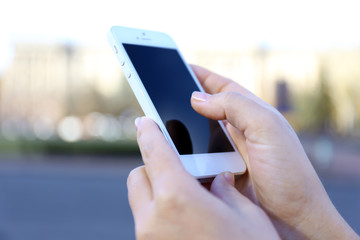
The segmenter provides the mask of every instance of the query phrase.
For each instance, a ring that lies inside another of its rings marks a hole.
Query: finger
[[[272,111],[245,96],[235,92],[227,92],[211,95],[200,92],[194,92],[191,98],[192,107],[200,114],[208,118],[216,120],[222,120],[226,119],[229,123],[244,133],[247,138],[247,133],[254,133],[258,131],[273,133],[273,132],[278,124],[275,123],[279,121],[278,114],[274,111]]]
[[[227,123],[225,127],[230,136],[233,141],[233,142],[238,143],[238,149],[240,152],[243,158],[246,159],[247,157],[247,149],[245,143],[246,143],[246,139],[243,132],[238,129],[229,123]]]
[[[137,128],[137,139],[143,160],[145,164],[147,174],[153,188],[154,194],[165,187],[169,187],[173,188],[175,184],[182,182],[186,178],[192,177],[185,170],[177,154],[167,141],[156,123],[152,120],[143,116],[142,118],[138,119],[136,124]]]
[[[246,145],[246,139],[243,132],[238,129],[229,123],[226,124],[226,129],[234,143],[235,143],[237,148],[245,162],[249,171],[251,167],[250,166],[249,162],[248,153]]]
[[[205,90],[207,92],[211,94],[219,93],[229,91],[234,91],[238,92],[247,97],[253,100],[262,104],[266,103],[261,99],[239,84],[227,78],[210,71],[202,67],[194,65],[191,65],[193,71],[197,77],[201,84]]]
[[[250,171],[247,171],[246,173],[238,177],[235,181],[235,187],[240,193],[246,197],[255,204],[258,205],[259,205],[259,203],[256,196],[255,191],[253,184],[253,181],[250,175]]]
[[[229,172],[225,172],[220,174],[216,176],[211,186],[211,192],[216,196],[226,203],[229,206],[234,209],[241,210],[247,205],[252,202],[248,199],[239,192],[237,190],[234,186],[235,182],[233,174]]]
[[[128,196],[130,206],[132,211],[135,219],[149,204],[153,198],[151,185],[146,173],[144,166],[140,166],[132,170],[129,175],[127,180]]]

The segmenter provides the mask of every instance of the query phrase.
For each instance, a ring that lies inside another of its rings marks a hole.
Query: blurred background
[[[353,228],[360,234],[360,57],[359,4],[356,0],[328,1],[308,1],[263,0],[245,1],[227,0],[219,1],[111,0],[96,2],[82,1],[4,0],[0,13],[0,239],[134,239],[134,233],[132,216],[127,202],[126,177],[131,169],[142,164],[135,138],[134,119],[143,114],[106,40],[106,33],[113,24],[167,32],[174,38],[187,61],[209,68],[238,82],[279,109],[298,133],[307,153],[336,207]]]

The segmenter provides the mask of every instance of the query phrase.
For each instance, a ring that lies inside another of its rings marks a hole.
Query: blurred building
[[[109,139],[118,139],[107,125],[114,129],[118,126],[120,135],[133,124],[130,120],[141,112],[135,98],[122,74],[118,63],[108,47],[98,47],[57,44],[18,43],[15,47],[13,62],[7,70],[0,74],[0,107],[1,135],[9,139],[23,138],[34,139],[39,138],[45,140],[55,136],[62,136],[61,129],[77,129],[68,134],[68,140],[72,141],[102,134]],[[321,80],[326,83],[329,99],[335,110],[329,114],[337,131],[344,133],[359,133],[360,107],[360,50],[341,50],[325,52],[297,51],[282,51],[263,48],[234,51],[216,51],[212,50],[190,51],[186,57],[188,61],[205,67],[233,79],[275,106],[282,106],[280,110],[298,111],[298,115],[294,117],[294,126],[299,129],[307,125],[301,122],[311,118],[314,113],[307,111],[314,105],[317,96],[321,96],[319,89]],[[122,121],[128,122],[124,129]],[[326,108],[320,104],[317,108]],[[127,116],[124,121],[123,112]]]
[[[46,140],[51,137],[59,135],[58,128],[62,120],[67,116],[72,116],[83,122],[88,115],[98,116],[90,113],[110,114],[118,116],[129,107],[137,108],[137,104],[124,80],[120,69],[110,49],[96,48],[91,47],[56,44],[44,44],[22,43],[16,45],[13,62],[11,66],[1,74],[0,94],[1,132],[7,139],[26,138],[30,139],[38,138]]]
[[[297,86],[291,90],[300,91],[312,91],[316,86],[318,75],[319,62],[318,55],[312,52],[294,51],[274,51],[263,49],[254,49],[246,51],[206,51],[196,52],[193,56],[193,61],[200,65],[205,66],[219,73],[236,81],[265,100],[274,104],[276,89],[276,81],[282,79],[288,82],[292,86]]]
[[[325,81],[328,87],[326,90],[333,107],[332,112],[330,113],[335,131],[346,134],[353,134],[360,135],[360,49],[338,50],[334,50],[325,52],[303,51],[279,50],[263,49],[262,48],[243,51],[196,51],[191,56],[191,61],[195,63],[209,68],[236,81],[262,98],[276,107],[279,96],[276,96],[279,84],[286,84],[288,99],[293,106],[286,107],[295,111],[299,111],[293,123],[298,129],[313,123],[311,115],[320,114],[321,110],[327,106],[320,105],[315,109],[311,110],[316,105],[314,101],[323,101],[319,97],[321,90],[321,81]]]

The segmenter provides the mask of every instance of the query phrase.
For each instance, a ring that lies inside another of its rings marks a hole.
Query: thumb
[[[237,92],[224,92],[212,95],[202,92],[193,92],[191,99],[192,108],[200,114],[208,118],[216,120],[227,120],[232,125],[242,131],[246,134],[253,133],[259,130],[263,133],[266,132],[270,133],[274,131],[281,117],[279,113],[269,105],[259,103]]]
[[[219,198],[232,208],[239,210],[240,210],[250,202],[250,200],[248,199],[239,192],[238,191],[234,186],[235,180],[234,181],[234,176],[232,173],[228,172],[224,172],[216,176],[212,183],[210,190],[213,194]]]

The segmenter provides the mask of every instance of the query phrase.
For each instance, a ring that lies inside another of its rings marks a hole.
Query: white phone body
[[[138,101],[146,116],[154,120],[159,126],[167,140],[177,153],[183,165],[187,171],[199,180],[205,180],[213,177],[222,172],[229,171],[237,175],[242,174],[246,171],[246,167],[245,163],[221,122],[218,121],[228,140],[233,148],[233,151],[227,152],[198,153],[188,154],[180,154],[173,141],[150,96],[145,86],[140,78],[141,72],[134,65],[134,56],[132,60],[125,48],[126,46],[129,52],[129,46],[136,49],[142,46],[146,49],[158,49],[166,51],[176,50],[185,66],[187,70],[190,74],[198,89],[193,89],[193,91],[204,91],[192,70],[185,61],[171,37],[164,33],[124,27],[113,26],[108,35],[108,40],[116,56],[120,63],[122,70],[132,89]],[[190,95],[187,100],[190,102]],[[176,112],[176,106],[174,108]]]

